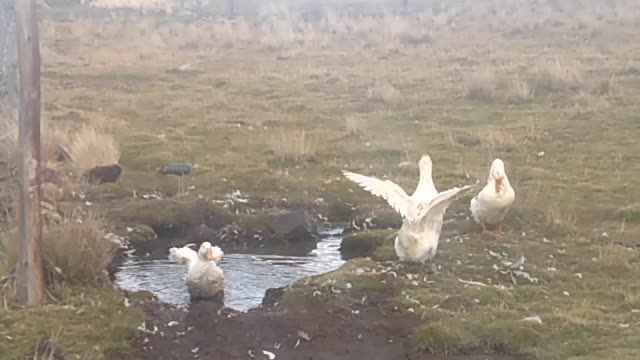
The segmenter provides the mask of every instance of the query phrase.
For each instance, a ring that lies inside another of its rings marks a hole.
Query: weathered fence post
[[[40,168],[41,147],[40,138],[41,92],[41,61],[39,47],[39,39],[35,0],[16,0],[15,10],[16,14],[16,29],[18,52],[20,87],[18,170],[19,194],[18,218],[19,228],[19,255],[17,265],[17,277],[18,297],[21,304],[34,305],[40,304],[44,301],[45,291],[45,284],[42,254],[42,230],[40,201],[41,193],[39,172]]]

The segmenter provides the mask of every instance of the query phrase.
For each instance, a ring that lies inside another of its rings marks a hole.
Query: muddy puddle
[[[225,292],[225,306],[244,312],[260,305],[267,289],[285,286],[301,278],[334,270],[344,263],[339,251],[342,229],[331,229],[322,232],[317,247],[306,256],[255,255],[249,254],[226,254],[220,265],[224,272],[228,282]],[[117,284],[123,289],[133,291],[145,290],[154,293],[159,300],[183,308],[189,307],[190,301],[185,281],[186,277],[186,266],[177,264],[165,258],[157,259],[132,255],[118,269],[115,275]]]

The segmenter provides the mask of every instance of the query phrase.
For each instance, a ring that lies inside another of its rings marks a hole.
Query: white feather
[[[469,185],[458,188],[457,187],[441,192],[427,204],[422,207],[416,221],[412,222],[404,220],[402,226],[395,240],[394,247],[399,260],[404,261],[423,262],[434,259],[437,249],[444,218],[444,214],[451,203],[462,193],[474,187],[474,185]]]
[[[176,262],[180,264],[185,264],[189,266],[197,261],[198,257],[197,252],[193,250],[186,246],[179,248],[174,247],[170,248],[169,253],[169,259]]]
[[[203,242],[197,252],[185,246],[181,248],[170,248],[169,255],[169,259],[178,263],[187,265],[187,276],[186,281],[189,292],[192,297],[203,298],[210,298],[223,291],[226,283],[223,271],[218,267],[217,263],[221,261],[224,255],[223,251],[217,246],[213,246],[208,242]]]

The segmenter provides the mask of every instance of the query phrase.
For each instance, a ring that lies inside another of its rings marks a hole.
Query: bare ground
[[[395,312],[385,311],[375,298],[361,304],[350,306],[339,306],[334,303],[315,300],[296,305],[280,304],[272,307],[260,308],[244,313],[239,313],[229,309],[220,310],[220,305],[210,302],[195,303],[187,313],[157,302],[150,296],[136,296],[136,303],[150,315],[146,328],[158,327],[156,334],[146,335],[139,347],[133,354],[129,354],[131,359],[160,360],[197,358],[208,359],[264,359],[269,358],[262,351],[268,351],[276,355],[276,359],[342,360],[364,358],[376,360],[401,359],[438,359],[444,357],[417,351],[410,340],[411,330],[419,321]],[[454,360],[508,360],[519,358],[514,356],[485,354],[479,353],[445,357]],[[179,324],[168,327],[173,320]]]

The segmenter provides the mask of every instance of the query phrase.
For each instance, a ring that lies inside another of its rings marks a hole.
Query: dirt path
[[[399,359],[436,359],[440,357],[427,353],[417,353],[410,344],[409,333],[416,321],[392,313],[386,313],[379,309],[375,300],[356,308],[347,308],[319,301],[315,301],[295,307],[276,306],[256,309],[246,313],[239,313],[229,309],[220,310],[220,305],[203,302],[194,304],[189,312],[179,311],[167,305],[159,303],[148,294],[132,294],[134,304],[140,306],[150,315],[145,327],[151,330],[141,342],[131,358],[155,360],[184,359],[218,359],[222,360],[243,359],[269,359],[266,350],[282,360],[325,360],[370,359],[390,360]],[[507,360],[515,357],[476,354],[461,355],[446,359],[458,359],[479,360],[484,359]]]

